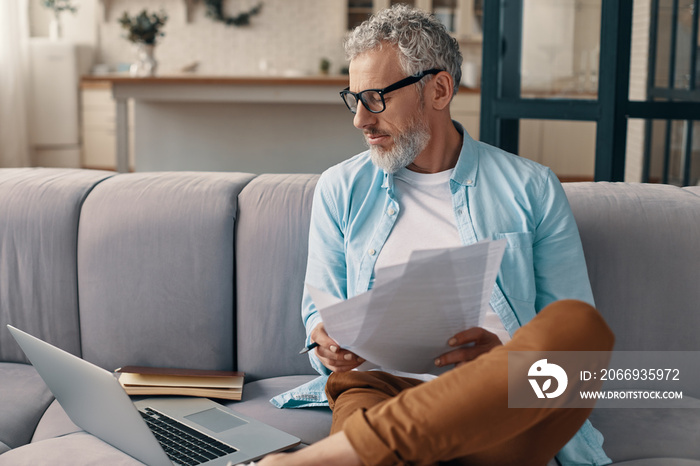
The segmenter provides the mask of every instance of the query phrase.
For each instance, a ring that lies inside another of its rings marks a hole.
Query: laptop
[[[222,466],[255,460],[269,453],[281,451],[300,444],[300,439],[251,418],[234,412],[224,406],[205,398],[189,397],[154,397],[132,402],[113,374],[13,327],[8,325],[9,330],[62,407],[76,425],[125,453],[151,466],[204,464],[208,466]]]

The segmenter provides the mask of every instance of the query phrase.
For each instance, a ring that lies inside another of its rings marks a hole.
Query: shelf
[[[478,0],[414,0],[410,1],[400,0],[385,0],[359,1],[347,0],[347,26],[350,30],[358,25],[372,14],[397,3],[408,3],[416,7],[433,13],[448,29],[453,37],[463,44],[478,44],[482,43],[481,34],[481,10],[477,7],[482,3]]]

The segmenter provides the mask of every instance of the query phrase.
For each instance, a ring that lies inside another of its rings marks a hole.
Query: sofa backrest
[[[299,311],[308,249],[308,230],[313,191],[319,175],[252,175],[236,173],[146,173],[115,175],[110,172],[56,169],[2,169],[0,175],[0,361],[27,361],[4,327],[8,322],[110,370],[125,364],[244,370],[248,381],[271,376],[314,373],[306,357],[297,354],[305,339]],[[700,350],[696,334],[700,324],[700,187],[678,188],[672,186],[613,183],[568,183],[564,186],[579,227],[596,304],[617,335],[617,350]]]
[[[700,289],[697,279],[700,275],[700,198],[688,190],[671,186],[616,183],[565,183],[564,187],[579,227],[596,304],[616,334],[616,350],[699,350],[700,346],[696,334],[700,321],[697,305],[700,301]],[[308,247],[308,226],[316,175],[261,175],[246,186],[239,197],[236,243],[238,368],[247,372],[247,381],[272,376],[314,373],[306,358],[297,354],[304,341],[304,330],[299,316]]]
[[[683,189],[694,194],[698,196],[700,196],[700,185],[698,186],[692,186],[684,187]]]
[[[600,183],[568,183],[564,186],[580,231],[596,305],[616,335],[616,350],[639,351],[643,350],[656,351],[665,350],[700,351],[700,340],[697,335],[700,324],[700,198],[690,190],[667,185]]]
[[[101,171],[23,168],[23,169],[0,169],[0,361],[26,362],[27,360],[6,329],[6,324],[11,324],[43,339],[75,355],[80,355],[77,264],[76,257],[78,230],[81,208],[85,199],[94,187],[114,173]]]
[[[206,173],[164,172],[124,174],[116,176],[97,186],[84,203],[78,238],[78,274],[81,339],[84,358],[104,368],[113,370],[123,365],[137,365],[228,370],[234,368],[235,352],[233,324],[235,291],[233,287],[234,228],[238,193],[254,176],[236,173]]]
[[[246,380],[250,381],[265,377],[315,373],[306,356],[297,355],[305,340],[305,334],[301,320],[301,302],[306,264],[311,203],[318,175],[279,175],[269,174],[257,177],[243,189],[239,197],[236,240],[237,328],[238,369],[246,372]]]

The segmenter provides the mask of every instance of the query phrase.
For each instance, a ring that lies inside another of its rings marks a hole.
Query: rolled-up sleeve
[[[540,310],[555,301],[565,299],[576,299],[594,305],[584,254],[577,226],[567,198],[562,186],[551,170],[547,170],[547,175],[543,182],[536,217],[537,224],[533,241],[533,257],[536,287],[536,309]]]

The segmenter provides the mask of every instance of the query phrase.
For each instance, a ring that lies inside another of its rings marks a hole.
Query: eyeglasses
[[[341,97],[350,111],[354,114],[357,112],[358,102],[361,102],[368,111],[372,113],[381,113],[386,109],[384,95],[388,93],[402,88],[417,82],[427,75],[436,74],[444,70],[434,69],[429,70],[420,72],[414,75],[401,80],[389,86],[382,89],[369,89],[356,93],[349,91],[349,87],[340,92]]]

